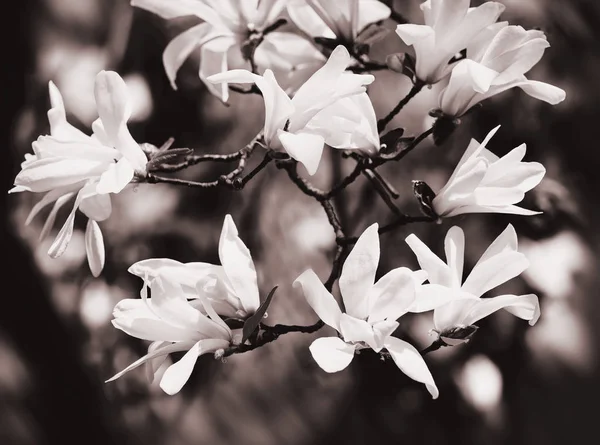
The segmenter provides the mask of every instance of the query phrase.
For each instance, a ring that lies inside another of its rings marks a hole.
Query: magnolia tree
[[[142,279],[141,298],[124,299],[115,306],[113,325],[127,334],[150,342],[148,353],[107,381],[112,381],[144,364],[151,379],[170,353],[184,353],[181,359],[168,367],[160,379],[160,386],[167,394],[177,394],[189,378],[200,355],[211,353],[218,359],[259,348],[290,332],[313,333],[327,325],[334,329],[310,344],[309,353],[325,372],[334,373],[348,367],[356,353],[369,348],[438,397],[438,388],[422,356],[429,352],[468,341],[477,330],[476,322],[502,308],[533,325],[541,314],[536,294],[483,297],[487,292],[525,271],[529,261],[518,250],[517,234],[510,224],[486,250],[467,278],[463,280],[465,237],[459,226],[452,227],[445,236],[445,262],[413,233],[405,239],[422,269],[396,268],[375,281],[380,255],[379,235],[408,224],[433,222],[467,213],[499,213],[529,216],[539,212],[516,206],[543,178],[546,169],[538,162],[522,162],[527,148],[523,144],[500,158],[485,147],[499,127],[493,128],[481,143],[472,139],[446,185],[437,193],[420,180],[412,184],[423,215],[406,215],[393,201],[399,196],[378,170],[381,165],[399,162],[429,136],[441,145],[475,104],[515,86],[533,97],[555,105],[565,99],[565,91],[524,76],[541,58],[548,45],[544,32],[497,21],[505,7],[494,1],[471,8],[469,0],[429,0],[420,5],[424,24],[409,24],[396,12],[377,0],[132,0],[131,4],[168,19],[185,16],[197,16],[202,22],[176,36],[163,51],[164,69],[174,89],[180,65],[197,49],[200,53],[200,78],[210,92],[226,103],[230,94],[259,94],[264,99],[264,129],[242,149],[229,154],[197,154],[186,148],[171,148],[172,139],[160,147],[134,140],[126,126],[132,107],[124,80],[116,72],[102,71],[96,75],[95,94],[98,117],[89,136],[68,123],[62,97],[56,86],[50,81],[50,134],[37,138],[9,192],[45,193],[26,219],[28,224],[43,208],[52,204],[40,237],[50,234],[60,208],[71,201],[72,209],[47,253],[53,258],[63,254],[72,235],[77,209],[88,218],[85,245],[91,274],[101,275],[105,260],[103,238],[99,223],[111,216],[111,196],[133,183],[164,183],[202,188],[223,187],[240,190],[266,167],[284,170],[297,189],[320,203],[335,234],[336,248],[330,275],[323,283],[312,269],[304,271],[294,282],[320,320],[309,326],[267,324],[263,318],[277,290],[276,286],[262,300],[254,262],[230,215],[225,216],[219,244],[219,264],[183,263],[167,258],[151,258],[133,264],[128,271]],[[345,232],[333,200],[364,175],[392,212],[395,222],[381,226],[375,220],[359,237]],[[433,125],[422,134],[408,138],[400,127],[386,131],[395,116],[425,87],[440,83],[441,91]],[[377,119],[367,88],[376,80],[370,72],[387,69],[409,77],[413,87],[388,114]],[[423,352],[395,334],[405,314],[433,311],[431,328],[437,337]],[[352,172],[326,191],[315,187],[309,180],[319,169],[324,149],[356,162]],[[163,176],[202,162],[233,163],[231,172],[207,183]],[[384,64],[369,57],[370,46],[389,32],[382,22],[396,20],[396,35],[415,53],[389,54]],[[263,156],[255,169],[246,172],[248,158]],[[342,305],[331,294],[338,281]],[[301,163],[309,177],[297,170]]]

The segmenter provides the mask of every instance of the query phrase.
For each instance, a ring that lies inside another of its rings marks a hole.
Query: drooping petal
[[[400,267],[389,272],[376,282],[369,292],[369,302],[370,306],[368,319],[369,323],[375,323],[388,318],[392,320],[396,320],[406,313],[409,307],[414,303],[416,295],[415,288],[415,282],[412,271],[405,267]]]
[[[111,214],[112,210],[111,197],[108,195],[93,195],[81,201],[79,208],[87,217],[96,221],[105,221]]]
[[[439,391],[429,370],[423,358],[413,346],[403,340],[389,336],[385,342],[385,347],[400,370],[409,377],[416,381],[424,384],[431,395],[435,400],[439,395]]]
[[[178,393],[190,377],[200,352],[200,342],[198,342],[192,346],[180,360],[167,368],[160,382],[160,386],[163,391],[168,394],[171,395]]]
[[[29,225],[35,216],[44,208],[48,205],[54,202],[62,196],[68,194],[72,193],[72,190],[77,190],[73,187],[65,187],[52,190],[46,193],[42,199],[35,204],[32,208],[25,221],[25,225]]]
[[[351,362],[354,356],[356,346],[346,343],[338,337],[324,337],[315,340],[309,348],[314,359],[321,368],[328,373],[332,373],[340,371],[346,368]]]
[[[221,263],[237,297],[238,297],[246,313],[250,314],[254,313],[260,304],[259,294],[256,271],[251,256],[250,252],[239,236],[237,228],[230,215],[226,215],[221,234],[219,244],[219,256]]]
[[[540,315],[539,301],[537,296],[533,294],[519,296],[511,295],[504,295],[496,297],[479,299],[476,304],[471,307],[469,311],[465,314],[464,325],[471,325],[483,318],[501,309],[505,309],[509,312],[518,317],[529,321],[529,324],[533,326],[537,321]]]
[[[160,367],[167,359],[167,355],[162,355],[149,360],[145,363],[146,376],[150,385],[154,382],[156,375],[157,371]],[[151,343],[148,348],[148,354],[152,353],[167,346],[172,344],[168,342],[158,341]]]
[[[48,215],[40,233],[39,238],[40,241],[44,239],[48,234],[52,228],[56,219],[59,210],[74,196],[75,196],[75,192],[70,192],[58,198],[55,203],[53,207]]]
[[[380,249],[378,229],[378,224],[374,223],[363,232],[357,241],[354,247],[346,259],[344,263],[339,281],[339,286],[347,313],[352,316],[359,319],[366,319],[369,314],[369,305],[368,294],[374,283],[380,256]]]
[[[216,37],[211,25],[207,23],[202,23],[191,28],[183,32],[170,41],[164,50],[162,58],[165,71],[173,89],[177,89],[176,81],[177,73],[181,66],[194,50],[208,40]]]
[[[229,95],[229,89],[227,84],[215,85],[214,83],[207,80],[210,76],[220,73],[226,72],[228,68],[227,55],[229,49],[236,43],[234,36],[224,35],[205,42],[202,46],[201,51],[201,56],[199,76],[211,93],[220,98],[223,102],[227,102]]]
[[[301,287],[304,295],[308,303],[323,322],[340,332],[340,318],[342,313],[338,304],[333,296],[325,287],[313,270],[309,269],[301,274],[293,283],[293,287]]]
[[[71,239],[73,233],[75,213],[83,199],[93,195],[95,193],[93,185],[87,185],[79,191],[76,198],[72,209],[69,215],[50,248],[47,254],[53,258],[56,258],[62,255],[66,249]]]
[[[410,234],[405,240],[417,258],[420,267],[428,273],[428,279],[430,283],[442,285],[447,287],[451,286],[454,280],[454,276],[453,272],[447,264],[446,264],[425,245],[415,234]]]
[[[195,342],[180,342],[172,344],[151,351],[146,355],[137,360],[131,364],[121,371],[116,374],[104,382],[107,383],[113,381],[119,378],[128,372],[155,358],[160,356],[164,356],[170,353],[183,351],[187,350],[195,344]]]
[[[527,82],[523,82],[517,85],[521,89],[530,96],[548,103],[552,105],[555,105],[565,100],[566,96],[566,92],[562,89],[553,85],[547,83],[531,80],[527,80]]]
[[[105,259],[105,253],[102,233],[100,228],[96,221],[89,219],[86,227],[85,238],[86,253],[89,266],[93,276],[98,277],[103,270]]]
[[[311,176],[315,174],[319,166],[325,141],[324,137],[320,135],[304,132],[296,133],[292,133],[278,129],[277,134],[278,139],[287,153],[303,165]]]

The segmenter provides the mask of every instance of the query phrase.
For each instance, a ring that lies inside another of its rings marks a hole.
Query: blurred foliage
[[[204,356],[180,396],[167,397],[139,371],[106,386],[101,382],[145,352],[146,346],[110,326],[110,310],[120,298],[136,295],[141,284],[125,270],[138,259],[166,256],[182,261],[217,261],[217,240],[224,214],[232,213],[257,265],[262,294],[279,284],[278,296],[269,312],[269,322],[309,324],[316,316],[289,284],[308,266],[324,277],[328,273],[333,236],[320,206],[295,190],[283,173],[268,168],[241,193],[224,190],[177,189],[166,185],[139,185],[116,197],[112,217],[103,223],[108,263],[100,279],[92,281],[77,234],[64,257],[53,261],[46,256],[48,242],[37,243],[41,222],[23,228],[23,222],[36,196],[10,196],[3,240],[10,283],[0,315],[0,444],[110,443],[309,444],[330,443],[545,444],[578,443],[596,435],[594,403],[599,395],[600,304],[596,294],[600,281],[598,273],[600,160],[595,129],[598,114],[600,59],[600,5],[591,0],[505,0],[507,21],[545,30],[552,46],[530,77],[556,84],[567,91],[567,101],[554,108],[512,90],[485,103],[483,108],[470,116],[442,147],[426,144],[399,164],[380,169],[402,194],[398,204],[414,214],[419,211],[410,191],[411,180],[419,178],[439,190],[472,136],[480,140],[499,122],[502,126],[489,147],[499,155],[526,141],[529,159],[544,163],[548,178],[526,198],[545,215],[528,218],[474,214],[436,225],[406,227],[383,236],[380,274],[400,265],[417,266],[403,240],[413,230],[438,253],[448,227],[457,223],[467,231],[467,269],[508,222],[514,224],[532,265],[522,280],[514,280],[496,292],[536,292],[541,296],[542,318],[535,328],[502,313],[488,318],[469,345],[434,352],[427,358],[442,395],[434,402],[422,388],[373,353],[363,352],[348,370],[331,376],[319,370],[306,348],[314,335],[290,335],[261,349],[220,362]],[[168,40],[188,19],[168,23],[145,11],[133,10],[126,0],[21,0],[15,22],[21,25],[9,55],[11,70],[6,77],[4,146],[9,156],[3,176],[7,191],[32,140],[47,129],[47,81],[53,79],[64,94],[70,120],[85,130],[95,116],[90,115],[93,77],[101,69],[115,69],[127,80],[141,109],[134,112],[132,132],[136,140],[159,145],[173,135],[177,147],[191,147],[200,152],[230,152],[246,144],[262,126],[262,100],[251,96],[234,96],[228,108],[208,94],[197,77],[197,61],[187,61],[179,76],[179,91],[172,91],[162,68],[161,55]],[[357,235],[372,222],[388,223],[392,216],[362,178],[337,203],[346,232]],[[370,90],[378,115],[388,112],[409,88],[409,81],[395,72],[381,72]],[[426,112],[435,106],[436,90],[424,91],[393,122],[416,135],[430,124]],[[419,347],[428,346],[429,315],[410,317],[399,329]],[[324,186],[350,169],[353,164],[329,153],[315,180]],[[403,49],[392,32],[373,47],[372,57],[383,61],[386,54]],[[225,172],[220,165],[200,165],[181,174],[188,178],[212,179]],[[418,1],[395,1],[395,8],[413,20],[419,17]],[[75,224],[81,241],[81,220]]]

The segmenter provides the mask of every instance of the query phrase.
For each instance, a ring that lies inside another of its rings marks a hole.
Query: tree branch
[[[377,127],[380,134],[385,128],[393,119],[410,101],[413,98],[422,90],[425,85],[426,84],[418,80],[417,80],[408,93],[388,114],[377,122]]]

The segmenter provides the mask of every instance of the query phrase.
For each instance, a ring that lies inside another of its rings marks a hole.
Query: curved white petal
[[[111,197],[108,195],[93,195],[81,201],[79,208],[79,210],[87,216],[87,217],[96,221],[103,221],[110,217],[112,210]]]
[[[428,281],[433,284],[438,284],[446,286],[451,286],[453,282],[453,273],[449,266],[446,264],[425,245],[415,234],[410,234],[405,240],[405,241],[416,256],[420,267],[428,273]]]
[[[417,288],[416,294],[416,298],[413,304],[409,307],[408,312],[419,313],[435,310],[440,307],[451,301],[466,299],[475,299],[479,297],[467,293],[457,289],[435,284],[425,284]]]
[[[113,146],[127,158],[134,169],[143,171],[147,162],[146,156],[139,146],[133,139],[127,127],[127,122],[131,114],[131,103],[128,89],[124,81],[116,72],[110,71],[102,71],[96,76],[94,93],[99,116],[102,122],[105,131]]]
[[[462,287],[463,291],[479,296],[519,275],[529,266],[529,262],[523,253],[516,252],[504,252],[477,264],[473,269],[465,281]]]
[[[96,221],[89,219],[86,227],[85,238],[85,244],[88,263],[93,276],[98,277],[103,270],[105,259],[105,253],[102,233],[100,228]]]
[[[178,71],[185,61],[196,48],[212,38],[216,37],[215,33],[211,32],[213,28],[209,23],[202,23],[191,28],[183,32],[172,39],[166,47],[163,53],[162,58],[165,71],[173,89],[177,90],[176,79]]]
[[[300,133],[292,133],[278,129],[277,136],[279,141],[282,145],[285,151],[293,158],[302,164],[311,176],[315,174],[319,166],[325,141],[323,136],[317,134],[298,132]]]
[[[352,361],[356,347],[345,342],[337,337],[323,337],[315,340],[309,348],[314,359],[321,368],[328,373],[332,373],[340,371],[346,368]]]
[[[400,370],[409,377],[416,381],[424,384],[431,395],[435,400],[439,395],[439,391],[429,370],[423,358],[413,346],[403,340],[389,336],[385,342],[385,347]]]
[[[254,313],[260,304],[259,294],[256,271],[251,256],[250,252],[239,236],[237,228],[230,215],[226,215],[221,234],[219,244],[219,256],[221,263],[237,297],[238,297],[246,313],[250,314]]]
[[[127,158],[123,157],[118,162],[110,164],[107,170],[101,175],[96,188],[97,193],[101,194],[118,193],[121,191],[130,183],[134,176],[134,168]]]
[[[535,294],[530,294],[521,296],[509,295],[504,295],[491,298],[487,298],[479,299],[477,302],[465,315],[464,321],[465,325],[471,325],[483,318],[501,309],[504,309],[518,317],[529,321],[529,324],[533,326],[537,321],[540,315],[539,300]]]
[[[342,270],[339,281],[339,285],[346,311],[350,315],[359,319],[366,319],[369,314],[369,305],[368,294],[374,283],[380,256],[380,249],[378,229],[378,224],[374,223],[363,232],[345,261]]]
[[[368,319],[369,323],[375,323],[387,319],[396,320],[406,313],[408,309],[414,302],[416,297],[415,282],[412,271],[405,267],[400,267],[392,270],[378,280],[369,292],[369,302],[370,306]]]
[[[167,368],[161,379],[160,384],[161,389],[167,394],[172,395],[178,393],[190,377],[200,352],[200,341],[193,345],[180,360]]]
[[[343,313],[340,318],[340,332],[345,342],[363,342],[368,344],[371,348],[377,352],[381,349],[375,339],[375,334],[371,325],[368,321],[358,319],[347,314]]]
[[[178,342],[165,346],[161,348],[154,349],[144,356],[134,362],[121,371],[116,374],[104,382],[107,383],[113,381],[119,378],[126,373],[132,370],[153,359],[161,356],[165,356],[170,353],[183,351],[187,350],[195,344],[195,342]]]
[[[227,71],[228,67],[227,55],[229,50],[236,42],[234,37],[226,35],[209,40],[201,46],[201,57],[199,75],[201,79],[205,84],[211,93],[220,98],[223,102],[227,102],[229,95],[229,89],[226,83],[217,86],[213,82],[207,81],[210,76]]]
[[[323,322],[340,332],[340,318],[342,313],[338,304],[333,296],[325,287],[313,270],[309,269],[302,273],[293,283],[293,287],[301,287],[304,295],[308,303]]]

